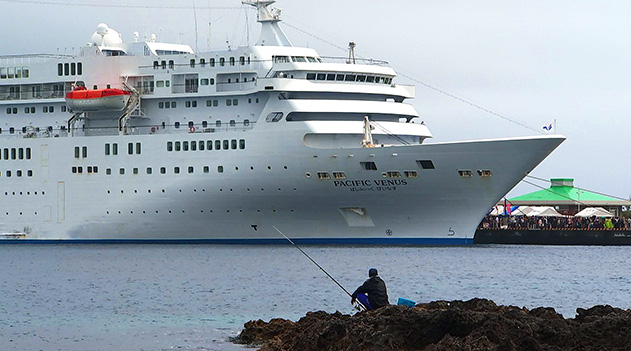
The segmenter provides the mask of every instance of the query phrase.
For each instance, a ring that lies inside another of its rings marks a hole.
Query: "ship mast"
[[[280,15],[281,9],[268,7],[276,1],[274,0],[242,0],[242,4],[253,6],[257,9],[257,21],[262,24],[261,34],[256,44],[258,46],[293,46],[292,44],[284,32],[277,23],[281,21]]]

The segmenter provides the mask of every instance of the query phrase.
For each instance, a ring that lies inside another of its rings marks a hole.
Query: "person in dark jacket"
[[[369,268],[369,279],[365,281],[362,285],[355,290],[351,297],[351,304],[355,304],[356,299],[365,306],[367,310],[373,310],[385,306],[389,304],[385,282],[378,276],[378,272],[376,268]]]

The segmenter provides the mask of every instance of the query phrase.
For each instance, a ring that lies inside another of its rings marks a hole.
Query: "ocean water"
[[[293,246],[132,245],[0,245],[0,350],[105,350],[245,350],[226,340],[240,331],[244,322],[253,319],[268,320],[275,317],[298,319],[308,311],[319,310],[353,313],[348,296]],[[400,296],[421,302],[443,299],[489,298],[500,304],[533,307],[542,306],[553,307],[566,317],[574,317],[576,308],[604,304],[627,309],[631,307],[631,256],[627,247],[474,246],[462,247],[363,247],[303,246],[306,252],[351,292],[366,279],[368,267],[376,267],[387,284],[391,304]]]

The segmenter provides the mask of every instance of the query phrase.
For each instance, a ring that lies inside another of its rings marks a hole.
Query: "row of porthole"
[[[119,210],[117,211],[106,211],[106,214],[118,214],[122,216],[123,212]],[[213,210],[208,210],[208,212],[203,211],[205,210],[200,210],[200,213],[220,213]],[[168,210],[167,213],[171,214],[175,213],[179,213],[179,211],[176,211]],[[145,214],[149,213],[145,209],[138,213],[140,213]],[[272,209],[271,213],[277,213],[278,211],[279,210],[273,209]],[[243,209],[239,209],[237,213],[243,213],[244,211]],[[129,213],[131,215],[135,214],[133,210],[130,210]],[[181,210],[182,215],[187,213],[185,210]],[[256,210],[257,213],[261,213],[263,211],[259,209]],[[229,209],[225,212],[228,213],[233,213]],[[155,209],[155,213],[158,214],[161,212]],[[291,214],[292,213],[296,211],[293,209],[290,209]],[[238,210],[234,210],[235,213]],[[8,211],[7,214],[8,216]]]
[[[11,214],[9,212],[5,212],[5,215],[8,216]],[[23,213],[21,210],[19,213],[19,216],[22,216],[23,214]],[[34,212],[34,215],[38,215],[38,212]]]
[[[20,191],[21,192],[17,192],[13,191],[15,192],[4,192],[4,195],[7,196],[11,195],[13,196],[20,195],[18,196],[23,196],[24,194],[24,192]],[[34,190],[33,195],[37,196],[39,192],[35,191]],[[26,193],[27,196],[30,196],[32,192],[28,191]],[[45,191],[41,191],[41,195],[45,195]]]
[[[173,173],[176,174],[184,173],[182,168],[177,166],[173,168]],[[195,173],[194,166],[188,166],[186,169],[189,174]],[[160,167],[159,172],[161,174],[167,174],[167,167]],[[153,168],[148,166],[145,173],[149,175],[153,174]],[[135,167],[132,170],[132,174],[136,175],[140,174],[139,168]],[[203,173],[210,173],[210,166],[203,166]],[[224,173],[224,166],[217,166],[217,173]],[[79,168],[72,166],[72,173],[80,173]],[[112,175],[112,168],[106,168],[105,173],[107,175]],[[122,175],[126,174],[125,168],[119,168],[119,174]],[[98,173],[98,166],[88,166],[92,167],[93,173]],[[234,170],[238,172],[239,167],[235,165]],[[250,166],[249,169],[254,172],[254,166]],[[287,170],[288,166],[284,165],[283,169]],[[271,166],[267,166],[268,171],[272,169]]]
[[[107,194],[111,194],[113,192],[109,189],[105,192],[107,192]],[[231,192],[235,191],[232,187],[226,190],[228,190]],[[147,193],[152,193],[152,189],[147,189]],[[136,194],[138,193],[138,192],[137,188],[132,191]],[[162,194],[163,193],[167,193],[165,189],[161,189]],[[125,191],[121,189],[120,193],[124,195]],[[223,188],[219,188],[220,193],[221,192],[225,191],[224,190]],[[252,191],[251,190],[250,188],[246,188],[247,193],[248,192]],[[182,189],[178,189],[178,192],[183,193]],[[193,189],[193,192],[197,192],[199,190],[197,189]],[[201,192],[206,192],[206,189],[201,189]],[[282,191],[283,189],[278,187],[278,191]],[[261,191],[265,191],[265,188],[260,188]],[[293,188],[293,191],[297,191],[297,188]]]
[[[8,178],[12,177],[12,175],[13,175],[11,170],[7,170],[4,172],[4,176]],[[16,170],[15,174],[17,178],[18,177],[23,177],[23,171],[21,170]],[[31,177],[33,176],[33,171],[31,170],[27,170],[26,172],[26,176]],[[0,172],[0,176],[2,176],[2,172]]]

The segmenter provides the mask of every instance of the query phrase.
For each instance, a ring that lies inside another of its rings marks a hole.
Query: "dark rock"
[[[607,350],[631,350],[631,312],[608,306],[597,306],[587,309],[577,309],[576,319],[566,319],[552,308],[540,307],[530,310],[513,306],[498,306],[493,301],[484,299],[473,299],[468,301],[434,301],[411,308],[391,305],[374,311],[360,312],[353,316],[337,313],[310,312],[296,322],[279,319],[274,319],[267,323],[259,320],[246,323],[242,332],[234,341],[238,343],[261,346],[261,351],[317,350],[374,351],[408,351],[416,350],[440,351],[455,350],[472,351],[483,350],[508,351]]]

